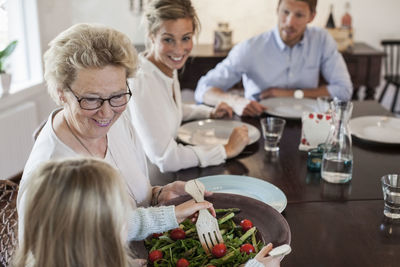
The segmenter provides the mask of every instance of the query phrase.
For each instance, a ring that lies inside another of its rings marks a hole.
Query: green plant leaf
[[[3,66],[4,64],[5,59],[12,54],[12,53],[15,49],[17,45],[18,41],[16,40],[15,40],[11,42],[4,50],[0,51],[0,73],[4,72]]]

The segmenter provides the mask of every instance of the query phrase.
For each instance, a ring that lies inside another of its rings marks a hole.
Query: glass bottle
[[[352,27],[352,16],[350,14],[350,3],[348,2],[346,2],[345,7],[345,14],[342,16],[341,25],[342,28],[351,29]]]
[[[232,47],[232,30],[229,29],[229,23],[225,22],[220,22],[216,31],[214,31],[214,51],[229,51]]]
[[[333,4],[331,4],[330,7],[330,11],[328,19],[326,24],[326,28],[335,28],[335,23],[333,15]]]
[[[332,124],[326,143],[326,149],[324,150],[321,167],[321,177],[328,182],[335,183],[345,183],[351,180],[352,176],[352,167],[353,163],[352,144],[351,135],[348,128],[348,122],[352,112],[353,104],[350,102],[342,101],[336,98],[329,104],[331,105],[332,119]]]

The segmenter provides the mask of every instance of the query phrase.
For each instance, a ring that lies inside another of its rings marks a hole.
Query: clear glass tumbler
[[[285,126],[286,122],[284,119],[272,117],[268,117],[260,120],[261,125],[264,139],[264,149],[267,151],[279,151],[279,143]]]
[[[394,219],[400,219],[400,175],[396,174],[388,174],[390,175],[386,175],[381,178],[382,188],[384,199],[384,215],[389,218]]]

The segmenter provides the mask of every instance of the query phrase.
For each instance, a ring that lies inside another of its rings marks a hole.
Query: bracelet
[[[163,186],[161,186],[161,187],[157,194],[156,201],[158,205],[159,203],[159,197],[163,189]]]
[[[159,204],[159,197],[163,189],[163,186],[161,186],[157,193],[155,195],[152,202],[152,206],[155,206]]]

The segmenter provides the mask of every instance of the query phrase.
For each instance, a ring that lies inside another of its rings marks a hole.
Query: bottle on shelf
[[[229,23],[225,22],[220,22],[217,29],[214,33],[214,51],[229,51],[232,47],[232,31],[229,27]]]
[[[352,27],[352,16],[350,14],[350,3],[348,2],[346,2],[345,7],[345,12],[343,16],[342,15],[341,26],[342,28],[351,29]]]
[[[333,4],[331,4],[330,7],[330,11],[328,19],[326,24],[326,28],[335,28],[335,23],[333,15]]]

